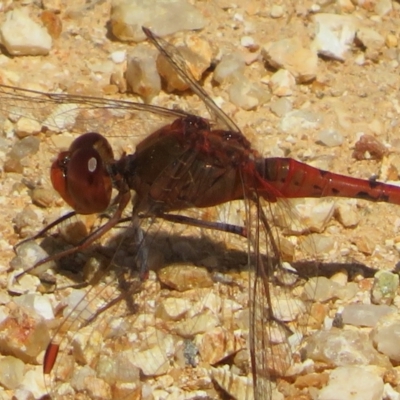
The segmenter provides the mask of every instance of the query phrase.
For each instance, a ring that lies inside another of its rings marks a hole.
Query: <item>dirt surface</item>
[[[399,2],[392,2],[393,11],[379,17],[371,1],[352,7],[345,2],[298,2],[232,1],[193,1],[207,21],[207,27],[195,33],[210,42],[213,53],[213,62],[217,63],[223,54],[238,51],[249,61],[243,73],[245,77],[265,88],[268,100],[254,109],[246,110],[234,105],[228,97],[229,83],[218,85],[214,83],[211,68],[203,76],[201,85],[231,118],[264,157],[287,156],[333,172],[360,178],[399,182],[398,155],[400,144],[398,132],[399,108],[399,54],[398,43],[400,31]],[[134,152],[136,143],[161,124],[159,120],[133,120],[107,124],[107,130],[93,118],[70,133],[39,132],[35,136],[41,145],[38,152],[14,164],[10,159],[9,150],[21,139],[9,129],[10,106],[0,96],[0,110],[4,127],[0,145],[2,218],[0,222],[1,276],[1,304],[8,309],[10,300],[7,283],[10,261],[14,256],[13,245],[45,226],[68,209],[51,187],[49,171],[52,160],[85,128],[98,131],[111,139],[117,155]],[[138,98],[129,93],[118,93],[118,87],[109,83],[112,73],[123,72],[125,64],[116,64],[111,59],[111,53],[122,50],[129,52],[135,44],[115,40],[109,31],[110,1],[96,2],[88,5],[78,1],[62,3],[54,17],[62,23],[61,35],[53,40],[51,51],[47,56],[11,56],[5,52],[0,57],[0,81],[4,84],[47,92],[60,92],[134,101]],[[296,128],[289,132],[282,130],[283,117],[273,114],[270,107],[280,98],[270,92],[268,83],[275,71],[262,60],[261,49],[264,44],[286,38],[298,37],[305,48],[310,48],[314,35],[313,11],[317,4],[319,12],[351,15],[384,38],[384,44],[373,51],[356,41],[351,45],[343,61],[319,56],[315,80],[305,83],[295,83],[291,96],[286,97],[292,104],[293,110],[307,111],[317,123],[311,127]],[[339,264],[338,271],[353,263],[386,270],[394,270],[399,258],[400,223],[397,206],[363,201],[332,200],[336,212],[313,237],[312,249],[305,257]],[[195,373],[186,366],[184,370],[187,376],[177,368],[155,378],[148,377],[140,381],[152,388],[148,393],[139,384],[129,397],[120,387],[113,395],[122,398],[194,398],[195,390],[204,390],[204,398],[226,398],[204,371]],[[225,263],[223,271],[227,274],[229,259],[220,260],[218,253],[222,239],[228,248],[242,251],[230,256],[239,264],[234,267],[233,279],[240,279],[239,288],[214,289],[246,304],[244,293],[248,279],[239,267],[246,253],[246,243],[229,235],[217,236],[217,242],[204,243],[200,260],[190,259],[190,263],[217,269],[218,263]],[[173,263],[162,251],[168,245],[174,247],[177,253],[192,254],[200,244],[190,239],[186,242],[180,236],[190,236],[192,229],[170,227],[165,221],[161,226],[173,239],[163,238],[152,253],[155,265]],[[182,109],[208,118],[206,108],[197,97],[189,92],[169,94],[163,91],[153,99],[153,104]],[[285,380],[283,386],[284,398],[314,399],[326,377],[320,369],[317,383],[311,379],[292,387],[293,379]],[[147,290],[137,302],[153,311],[168,297],[168,292],[155,275],[151,274]],[[363,133],[372,136],[387,149],[376,159],[367,155],[374,151],[370,145],[360,153],[368,159],[356,160],[352,152]],[[338,131],[344,140],[341,144],[331,147],[321,145],[318,134],[327,130]],[[26,360],[25,372],[31,368],[39,374],[43,351],[33,359]],[[339,216],[338,204],[344,205],[344,213],[355,218],[355,226],[346,227]],[[38,21],[43,10],[34,4],[25,6],[32,18]],[[323,305],[334,310],[326,313],[332,316],[343,303],[331,300]],[[45,111],[32,104],[26,111],[40,119]],[[272,5],[282,6],[282,17],[272,19],[270,12]],[[33,212],[32,221],[17,228],[16,216],[27,218]],[[251,48],[242,47],[240,40],[249,35],[255,40]],[[301,244],[305,237],[286,236],[287,242],[296,245]],[[16,386],[0,394],[4,399],[9,399]],[[245,335],[236,343],[241,349],[246,347]],[[223,207],[220,212],[236,211],[236,205]],[[328,238],[327,248],[319,247],[321,238]],[[68,292],[56,292],[54,304]],[[142,325],[149,325],[152,317],[145,314]],[[207,219],[214,213],[206,210],[200,218]],[[107,260],[115,244],[104,250]],[[371,286],[371,280],[361,280],[360,286]],[[86,228],[95,223],[94,219],[86,218]],[[95,398],[93,394],[83,395],[71,398]],[[4,11],[12,9],[15,4],[4,5]],[[122,317],[128,311],[120,309],[118,316]],[[120,256],[133,257],[128,250]],[[178,36],[184,37],[188,32],[178,32]],[[296,248],[296,256],[305,254]],[[397,387],[397,379],[393,379],[392,386]],[[376,375],[384,376],[380,368]],[[108,398],[103,393],[96,398]],[[229,319],[231,310],[223,318]]]

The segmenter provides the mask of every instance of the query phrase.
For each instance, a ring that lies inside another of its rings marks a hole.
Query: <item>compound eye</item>
[[[69,151],[60,153],[56,161],[52,163],[51,172],[51,180],[54,188],[67,203],[79,214],[89,214],[103,212],[110,205],[112,190],[112,182],[110,177],[106,168],[106,162],[109,160],[104,161],[98,150],[110,149],[107,140],[100,135],[93,133],[88,133],[76,139],[71,145]],[[107,153],[108,158],[111,153]]]

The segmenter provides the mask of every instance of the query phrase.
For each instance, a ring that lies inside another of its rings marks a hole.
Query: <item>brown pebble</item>
[[[370,159],[378,160],[382,160],[383,156],[388,153],[388,149],[372,135],[363,135],[355,145],[355,148],[352,155],[355,159],[359,160]]]
[[[12,159],[10,159],[6,160],[3,166],[4,171],[7,172],[18,173],[22,173],[23,171],[23,167],[20,161],[14,158]]]
[[[43,24],[46,28],[48,32],[53,39],[57,39],[61,34],[62,30],[62,22],[59,16],[55,13],[47,10],[42,12],[41,16],[41,20]]]
[[[298,376],[294,384],[297,388],[301,388],[314,387],[320,388],[324,387],[327,383],[330,376],[326,373],[311,373],[303,376]]]

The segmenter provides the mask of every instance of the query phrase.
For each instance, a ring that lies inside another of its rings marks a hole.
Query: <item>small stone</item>
[[[357,202],[353,200],[346,200],[340,199],[336,202],[335,215],[336,219],[346,228],[350,228],[354,227],[358,225],[360,221],[360,216],[357,210]]]
[[[280,124],[280,128],[283,132],[293,134],[301,132],[305,130],[312,130],[318,127],[321,122],[321,119],[319,115],[313,112],[306,110],[294,110],[287,113],[282,119]]]
[[[169,369],[170,359],[174,355],[175,351],[172,336],[167,335],[164,337],[159,339],[158,345],[146,350],[141,351],[133,350],[125,351],[125,356],[132,358],[132,364],[139,368],[145,376],[159,376],[167,373]]]
[[[357,160],[368,160],[372,159],[377,160],[382,160],[384,156],[388,154],[388,150],[384,144],[383,144],[372,135],[363,134],[360,138],[355,144],[354,150],[351,156]]]
[[[16,389],[21,382],[23,377],[24,371],[24,364],[21,360],[16,358],[12,356],[7,356],[0,359],[0,369],[2,372],[0,375],[0,382],[5,388],[10,389]]]
[[[342,317],[343,323],[356,326],[363,326],[374,327],[382,317],[395,312],[394,308],[384,305],[364,304],[360,304],[350,304],[345,306],[342,313]]]
[[[185,338],[193,338],[195,335],[210,331],[211,330],[219,325],[219,319],[213,314],[209,312],[204,312],[194,316],[189,319],[182,320],[175,324],[173,330],[179,335]]]
[[[317,143],[320,143],[328,147],[334,147],[339,146],[343,143],[344,139],[342,134],[338,131],[334,129],[326,129],[319,132],[317,138]]]
[[[6,13],[6,19],[0,28],[0,35],[1,41],[11,55],[45,55],[49,53],[52,45],[52,41],[51,37],[45,28],[33,21],[23,9],[15,9]]]
[[[48,253],[41,247],[33,241],[29,241],[22,244],[16,248],[17,255],[10,261],[10,266],[15,270],[23,269],[25,271],[29,270],[29,272],[36,275],[39,275],[48,269],[57,267],[54,261],[50,261],[38,267],[33,270],[30,270],[36,263],[48,257]]]
[[[292,96],[293,92],[296,82],[294,77],[288,70],[280,69],[272,76],[269,82],[269,85],[273,94],[280,97],[287,96]]]
[[[206,332],[202,335],[198,335],[196,338],[196,342],[202,361],[212,365],[217,363],[229,356],[233,355],[244,347],[244,343],[240,343],[239,338],[235,337],[234,333],[221,327],[217,327]]]
[[[318,64],[318,58],[315,52],[303,47],[300,38],[291,38],[289,39],[285,39],[275,42],[269,43],[263,46],[261,53],[266,62],[276,69],[285,69],[291,73],[295,77],[296,81],[301,83],[313,80],[316,76]]]
[[[127,54],[125,50],[119,50],[111,53],[110,57],[113,62],[117,64],[123,63],[126,59],[126,56]]]
[[[42,0],[42,5],[45,10],[49,10],[54,12],[59,13],[62,11],[62,0]]]
[[[40,144],[40,140],[36,137],[32,136],[28,136],[16,142],[8,155],[11,159],[16,158],[14,159],[20,160],[28,156],[36,154],[39,150]]]
[[[318,399],[323,400],[349,399],[356,400],[378,400],[382,399],[384,387],[382,378],[364,368],[358,367],[342,367],[336,369],[331,372],[328,385],[319,392]]]
[[[350,13],[354,11],[355,7],[351,0],[338,0],[337,5],[338,3],[338,6],[343,13]]]
[[[24,138],[24,137],[37,134],[41,132],[41,124],[37,121],[31,118],[21,117],[18,121],[15,126],[15,131],[16,135],[20,138]]]
[[[120,40],[124,41],[128,41],[132,40],[136,42],[143,41],[146,37],[142,30],[142,26],[149,26],[154,33],[159,36],[166,36],[182,30],[196,30],[204,28],[207,23],[202,14],[193,6],[185,0],[124,0],[118,2],[112,7],[111,14],[111,25],[113,34]]]
[[[362,27],[357,32],[356,37],[362,44],[366,49],[366,57],[369,59],[375,60],[378,58],[379,54],[385,43],[385,38],[373,29]]]
[[[399,278],[398,274],[395,274],[388,271],[378,271],[374,277],[374,282],[372,290],[371,299],[374,304],[383,304],[388,305],[392,304],[394,298],[397,292],[399,285]]]
[[[391,33],[387,34],[387,35],[385,39],[385,43],[388,48],[393,48],[397,47],[398,43],[398,39],[397,36]]]
[[[331,219],[333,215],[335,207],[334,201],[326,199],[322,200],[309,198],[307,199],[296,199],[290,200],[291,205],[295,210],[297,218],[288,218],[283,209],[277,209],[274,215],[275,223],[285,229],[286,232],[293,234],[300,234],[306,232],[322,232],[325,228],[327,224]]]
[[[374,10],[380,17],[384,16],[391,12],[393,8],[391,0],[377,0],[375,6],[374,5]]]
[[[38,205],[36,206],[47,208],[55,203],[55,202],[58,198],[59,197],[53,189],[46,188],[40,187],[36,187],[38,188],[34,188],[31,192],[31,196],[33,204]]]
[[[205,268],[190,266],[174,265],[163,268],[159,271],[158,276],[161,282],[165,285],[181,292],[194,288],[202,288],[211,287],[213,284],[212,278]]]
[[[297,299],[290,299],[286,297],[282,297],[278,298],[274,297],[272,300],[272,307],[274,311],[274,317],[278,320],[284,322],[288,322],[293,321],[306,310],[305,305],[301,300]]]
[[[215,380],[217,383],[225,392],[230,394],[232,398],[239,399],[254,400],[254,396],[253,379],[250,377],[240,376],[228,370],[227,366],[224,367],[212,368],[211,372],[213,380]]]
[[[355,38],[357,27],[357,20],[351,16],[320,13],[313,16],[313,18],[315,25],[315,38],[312,47],[317,52],[323,56],[343,61],[345,60],[347,53]]]
[[[213,80],[220,84],[230,82],[230,83],[234,82],[242,77],[245,69],[245,61],[242,55],[238,53],[232,53],[222,57],[221,61],[217,65],[214,71],[213,76]]]
[[[161,79],[158,73],[156,65],[156,60],[158,53],[155,49],[149,49],[140,45],[134,47],[134,49],[128,56],[127,68],[125,74],[128,86],[132,89],[133,92],[140,95],[146,102],[150,102],[152,98],[160,92],[161,88]]]
[[[240,41],[241,41],[241,46],[248,48],[254,48],[255,44],[254,38],[253,38],[250,36],[243,36]]]
[[[326,373],[311,373],[306,375],[297,377],[295,382],[294,385],[299,388],[304,388],[315,387],[320,389],[324,387],[328,383],[329,377],[330,376]]]
[[[24,388],[36,398],[41,398],[48,394],[48,389],[45,385],[43,377],[43,366],[35,366],[26,372],[20,385],[20,388]]]
[[[192,35],[186,35],[184,43],[176,41],[172,43],[176,48],[182,57],[186,65],[188,71],[196,81],[200,80],[205,70],[210,66],[212,53],[210,45],[208,41]],[[187,90],[189,87],[188,83],[181,78],[163,55],[159,53],[156,63],[158,72],[167,84],[167,91],[172,91],[176,90],[181,91]]]
[[[363,253],[369,255],[371,255],[374,251],[378,242],[376,230],[368,227],[363,230],[362,234],[356,234],[351,238],[351,242],[356,245],[358,250]]]
[[[285,116],[285,115],[291,111],[293,107],[292,103],[289,99],[285,98],[280,98],[278,99],[270,102],[270,109],[276,116],[281,117]]]
[[[270,16],[275,19],[280,18],[284,15],[284,8],[282,5],[274,4],[273,4],[270,10]]]
[[[49,330],[46,324],[41,318],[33,316],[31,312],[26,311],[23,307],[16,306],[5,320],[3,320],[0,326],[0,345],[3,352],[14,356],[26,362],[35,363],[38,355],[45,350],[50,340]]]
[[[388,359],[377,351],[373,346],[367,334],[358,331],[350,330],[345,330],[336,328],[332,328],[328,331],[319,331],[310,337],[306,346],[306,351],[307,357],[315,361],[320,361],[332,366],[368,365],[371,364],[379,365],[383,367],[389,367],[390,363]]]
[[[322,255],[327,254],[334,249],[335,243],[335,239],[330,235],[326,235],[314,233],[314,234],[307,235],[301,243],[301,248],[309,254],[318,255]]]
[[[39,221],[39,217],[33,209],[32,205],[28,205],[19,213],[13,218],[13,221],[16,231],[22,239],[33,235],[37,232],[36,231]]]
[[[252,110],[260,106],[265,103],[270,99],[271,95],[267,89],[264,86],[257,83],[258,82],[253,82],[246,78],[242,77],[242,79],[236,81],[229,87],[228,91],[229,97],[231,102],[237,106],[245,110]]]
[[[173,298],[169,297],[169,298],[164,299],[157,309],[156,312],[156,316],[164,320],[172,320],[176,321],[181,319],[191,308],[191,303],[184,299],[177,298]]]
[[[52,306],[50,301],[47,297],[42,295],[38,293],[27,293],[29,294],[24,294],[15,299],[15,303],[23,307],[28,310],[32,311],[36,313],[36,315],[40,316],[47,320],[51,320],[54,319],[54,314]]]
[[[20,160],[14,158],[12,159],[8,159],[5,161],[3,166],[4,172],[9,173],[17,173],[22,174],[24,170],[24,168]]]
[[[335,297],[336,295],[336,291],[339,285],[336,283],[325,277],[313,277],[307,281],[304,287],[304,294],[306,299],[315,301],[320,302],[325,302]]]
[[[41,15],[40,18],[44,26],[46,27],[47,31],[52,38],[55,39],[59,38],[62,32],[62,23],[61,19],[58,14],[53,11],[48,10],[44,10]]]

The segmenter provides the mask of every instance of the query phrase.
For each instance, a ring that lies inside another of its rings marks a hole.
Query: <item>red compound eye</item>
[[[111,148],[106,139],[97,133],[87,133],[76,139],[71,145],[68,151],[60,153],[56,161],[53,162],[51,169],[51,180],[54,188],[67,203],[79,214],[90,214],[104,211],[109,205],[111,199],[112,185],[111,179],[106,168],[107,163],[114,159]]]

